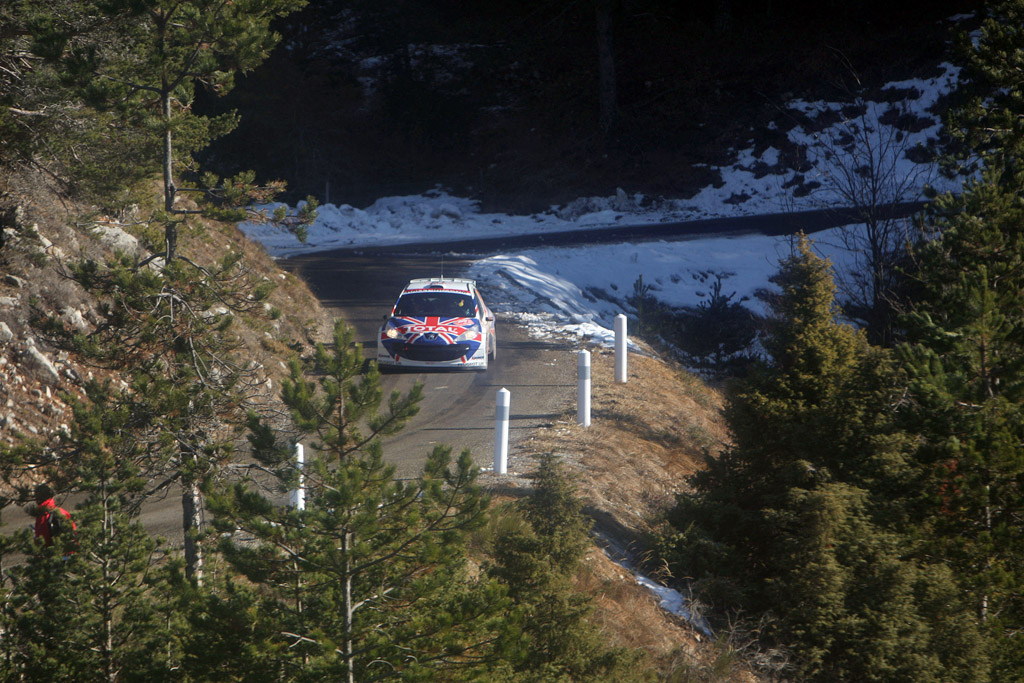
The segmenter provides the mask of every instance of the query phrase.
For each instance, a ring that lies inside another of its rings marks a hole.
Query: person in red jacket
[[[52,536],[55,529],[66,529],[74,532],[76,527],[69,512],[63,508],[56,505],[52,488],[46,484],[41,484],[35,487],[36,515],[34,534],[37,540],[41,539],[46,546],[50,546],[54,543]],[[60,519],[53,520],[50,515],[61,515]]]

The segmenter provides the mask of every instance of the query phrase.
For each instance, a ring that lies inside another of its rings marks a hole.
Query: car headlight
[[[402,334],[392,321],[388,321],[385,327],[384,335],[390,339],[394,339],[398,338],[402,336]]]
[[[474,326],[469,328],[458,336],[456,341],[460,342],[474,340],[479,336],[480,330]]]

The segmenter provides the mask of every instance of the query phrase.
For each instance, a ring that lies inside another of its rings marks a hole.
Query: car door
[[[483,298],[478,291],[474,291],[474,296],[476,300],[478,310],[478,314],[481,321],[481,325],[488,338],[494,335],[495,317],[493,313],[486,304]]]

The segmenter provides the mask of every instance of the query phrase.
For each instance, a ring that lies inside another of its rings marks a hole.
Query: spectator
[[[52,488],[46,484],[40,484],[35,487],[36,517],[34,531],[36,540],[41,539],[46,546],[51,546],[53,542],[53,537],[61,533],[66,529],[74,532],[76,527],[69,512],[63,508],[56,505]]]

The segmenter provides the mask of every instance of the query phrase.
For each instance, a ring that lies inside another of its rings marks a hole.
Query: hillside
[[[574,405],[552,427],[538,430],[522,441],[510,455],[507,476],[486,473],[484,480],[499,498],[515,496],[528,488],[536,454],[555,453],[570,471],[592,521],[596,544],[576,582],[582,591],[596,597],[596,618],[613,644],[642,649],[661,671],[688,671],[695,681],[717,669],[719,682],[753,680],[748,664],[728,648],[747,649],[750,656],[755,648],[738,640],[740,634],[723,634],[721,641],[710,641],[690,623],[656,606],[657,600],[649,590],[637,584],[636,576],[617,562],[639,567],[647,575],[685,590],[685,586],[648,563],[646,543],[658,529],[658,519],[675,501],[675,494],[687,488],[685,477],[701,467],[705,456],[716,453],[729,438],[721,413],[723,393],[682,369],[648,352],[630,354],[626,384],[614,383],[614,353],[605,348],[592,351],[592,424],[588,429],[577,425]]]
[[[96,214],[90,207],[74,205],[57,195],[41,175],[25,172],[12,174],[0,180],[0,196],[3,236],[0,245],[0,370],[0,442],[9,446],[22,437],[52,440],[71,418],[67,399],[80,397],[82,383],[102,372],[53,345],[41,331],[41,324],[49,315],[58,318],[68,330],[87,332],[95,328],[97,303],[67,276],[69,264],[86,259],[101,261],[112,258],[117,251],[147,256],[154,248],[142,218],[143,208],[135,215],[116,217]],[[277,285],[266,305],[282,314],[263,326],[245,325],[244,337],[247,348],[266,367],[271,379],[284,375],[284,363],[294,351],[303,352],[329,328],[331,318],[300,280],[278,269],[262,248],[245,239],[234,226],[209,222],[183,240],[185,253],[197,263],[208,266],[229,251],[239,251],[254,270]]]
[[[495,494],[495,505],[528,491],[536,454],[551,452],[563,455],[594,524],[596,542],[575,582],[581,591],[595,597],[595,618],[612,643],[645,651],[651,664],[665,671],[686,667],[698,672],[723,657],[740,672],[743,664],[703,639],[691,626],[657,606],[658,599],[612,558],[637,560],[660,512],[673,503],[673,494],[685,485],[683,478],[700,465],[705,450],[713,452],[727,439],[720,415],[721,395],[692,376],[650,355],[633,357],[628,385],[612,383],[611,356],[602,350],[594,354],[594,426],[588,430],[577,427],[569,405],[562,420],[525,438],[510,456],[510,476],[485,475],[484,484]],[[87,333],[95,325],[97,303],[66,277],[66,268],[74,260],[110,258],[116,251],[152,250],[137,218],[90,215],[89,208],[62,203],[44,181],[27,173],[7,177],[0,192],[5,202],[3,242],[0,257],[0,439],[6,447],[28,439],[44,445],[57,439],[72,419],[70,402],[83,396],[83,383],[104,373],[52,343],[41,330],[41,321],[52,314],[67,326]],[[251,267],[278,284],[268,303],[282,314],[267,326],[245,325],[246,344],[274,379],[280,377],[292,353],[308,353],[312,343],[326,340],[334,313],[320,305],[303,282],[279,269],[260,247],[244,239],[234,226],[207,222],[200,233],[181,240],[186,255],[202,264],[229,250],[241,250]],[[3,522],[21,527],[20,511],[10,511]],[[11,489],[1,494],[15,504],[23,503]]]

